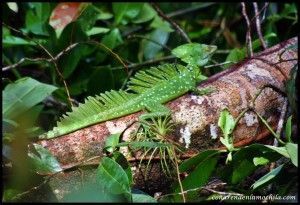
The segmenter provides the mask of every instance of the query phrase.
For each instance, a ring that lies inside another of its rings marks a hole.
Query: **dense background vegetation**
[[[54,159],[46,162],[37,157],[27,158],[26,143],[36,140],[38,135],[53,127],[61,115],[70,109],[71,104],[75,105],[84,101],[85,97],[113,89],[117,90],[123,88],[128,80],[137,70],[146,69],[153,65],[166,62],[175,62],[176,58],[170,54],[172,49],[187,42],[173,25],[167,21],[148,3],[71,3],[67,4],[49,3],[28,3],[2,3],[2,84],[4,88],[3,92],[3,163],[2,161],[4,189],[3,200],[13,200],[16,195],[30,189],[34,183],[29,183],[32,172],[47,173],[59,170]],[[247,28],[239,3],[206,3],[161,3],[157,4],[167,17],[178,24],[187,35],[192,42],[204,43],[218,46],[218,52],[213,56],[212,63],[238,62],[246,57],[245,43]],[[262,32],[269,47],[297,35],[298,19],[296,3],[258,3],[259,9],[265,8],[260,14]],[[278,176],[278,186],[272,187],[273,193],[288,194],[295,185],[295,167],[291,164],[285,167],[289,172],[288,176]],[[243,181],[251,173],[247,172],[229,180],[232,190],[243,193],[255,193],[249,186],[250,181]],[[262,50],[255,27],[254,12],[252,4],[246,4],[247,12],[252,24],[251,31],[253,46],[255,52]],[[205,74],[209,76],[227,68],[230,64],[223,65],[204,70]],[[245,153],[265,149],[255,145],[244,151]],[[41,155],[49,156],[46,151],[36,147],[37,152]],[[245,166],[234,171],[244,173],[249,167]],[[66,5],[70,8],[66,14],[61,8]],[[269,193],[267,189],[260,189],[257,193]],[[234,158],[243,158],[245,154],[241,153]],[[279,159],[274,152],[272,160]],[[227,170],[233,172],[233,165]],[[239,184],[238,188],[234,188],[234,184]],[[70,23],[62,23],[63,19]],[[34,165],[28,167],[26,163]],[[261,165],[266,164],[260,161]],[[233,164],[238,162],[233,160]]]

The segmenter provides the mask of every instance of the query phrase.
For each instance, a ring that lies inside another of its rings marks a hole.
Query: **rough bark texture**
[[[292,44],[297,44],[298,39],[295,37],[255,55],[252,59],[247,59],[229,69],[219,73],[211,77],[206,81],[199,84],[199,88],[213,86],[216,91],[208,95],[203,96],[199,96],[189,93],[166,104],[172,111],[172,119],[176,124],[176,128],[172,138],[181,143],[192,152],[198,152],[205,149],[221,147],[219,139],[221,133],[217,124],[220,112],[226,107],[235,118],[247,107],[249,103],[262,86],[270,84],[283,90],[284,84],[288,77],[291,70],[298,61],[289,59],[298,59],[297,52],[293,49],[285,49]],[[63,168],[69,168],[95,156],[101,156],[104,143],[107,136],[124,131],[127,127],[133,123],[142,112],[138,112],[118,119],[108,121],[82,129],[64,136],[48,140],[43,140],[38,142],[50,151],[58,160]],[[269,133],[265,127],[253,112],[247,112],[239,123],[234,132],[235,142],[237,146],[245,145],[250,143],[267,137]],[[255,105],[255,110],[266,119],[271,125],[276,126],[284,100],[282,96],[270,88],[266,88],[257,99]],[[137,127],[136,123],[124,132],[123,139],[128,140],[130,135]],[[284,61],[280,60],[280,55]]]

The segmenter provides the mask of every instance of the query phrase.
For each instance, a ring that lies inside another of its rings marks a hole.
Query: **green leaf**
[[[169,33],[174,31],[171,27],[169,23],[169,22],[162,20],[161,17],[160,17],[156,15],[154,19],[150,25],[150,27],[157,29],[159,29]]]
[[[144,3],[142,8],[139,13],[132,21],[132,22],[137,24],[142,23],[149,21],[154,18],[154,17],[156,14],[155,10],[148,4],[150,3]]]
[[[162,46],[147,40],[143,40],[142,46],[145,59],[152,59],[156,56],[159,51],[163,49]],[[162,45],[165,45],[167,42],[169,37],[169,33],[159,29],[156,29],[149,34],[149,39],[150,39]]]
[[[298,167],[298,145],[293,143],[287,143],[285,146],[288,153],[290,157],[293,164],[297,167]]]
[[[97,172],[97,178],[99,182],[99,186],[104,187],[107,191],[112,193],[115,194],[130,193],[130,187],[129,180],[126,173],[118,163],[111,159],[107,157],[103,157],[98,167]]]
[[[181,59],[181,60],[189,65],[194,66],[201,66],[205,65],[209,61],[212,54],[213,54],[217,47],[203,44],[195,43],[187,43],[189,44],[184,44],[180,46],[179,46],[172,50],[172,54]]]
[[[123,40],[121,36],[120,32],[118,28],[115,28],[111,30],[108,34],[104,36],[101,42],[108,47],[112,49],[113,49],[123,43]]]
[[[243,159],[238,165],[237,163],[232,173],[232,177],[231,182],[232,184],[236,184],[244,179],[253,172],[256,168],[250,158],[249,160],[245,159]],[[235,159],[231,160],[234,161],[234,160]]]
[[[7,35],[9,36],[7,36],[2,39],[2,43],[4,47],[11,46],[29,45],[37,45],[34,42],[25,40],[25,39],[18,37]]]
[[[208,157],[211,157],[216,154],[220,153],[220,151],[218,150],[206,150],[202,152],[191,158],[184,161],[180,164],[179,169],[180,173],[185,172],[196,166]]]
[[[105,147],[103,148],[109,152],[113,152],[116,146],[119,142],[120,134],[122,133],[116,133],[118,134],[113,134],[106,138],[105,143]]]
[[[226,59],[225,62],[231,62],[236,63],[242,60],[246,57],[246,52],[242,49],[235,48],[231,50]],[[227,68],[231,65],[229,64],[224,65],[225,68]]]
[[[121,166],[126,173],[129,181],[129,184],[132,185],[133,181],[133,179],[131,167],[125,156],[121,153],[117,151],[115,151],[112,156],[115,161]]]
[[[123,3],[114,3],[112,4],[114,15],[115,13],[115,23],[118,24],[122,23],[123,24],[127,24],[128,20],[135,18],[140,12],[141,9],[143,5],[143,3],[127,3],[121,2]]]
[[[8,119],[12,119],[20,115],[42,101],[54,91],[58,88],[57,87],[39,82],[29,77],[25,77],[18,80],[13,83],[7,85],[3,92],[3,108],[2,113],[4,118]]]
[[[254,157],[253,160],[254,165],[256,166],[260,165],[264,165],[270,162],[269,161],[269,160],[263,157]]]
[[[199,163],[193,171],[182,181],[182,185],[184,190],[187,190],[203,186],[207,181],[211,175],[214,170],[218,160],[218,156],[214,154],[212,154]],[[179,185],[175,188],[175,192],[181,191]]]
[[[286,137],[288,142],[291,142],[291,138],[292,126],[292,120],[291,122],[292,118],[292,114],[288,119],[286,123],[285,130],[285,135]]]
[[[283,164],[274,169],[270,172],[262,177],[251,186],[253,190],[263,185],[264,185],[277,176],[278,174],[281,170],[283,166]]]
[[[87,31],[86,34],[89,36],[100,34],[109,32],[110,29],[109,28],[101,27],[93,27],[93,28]]]
[[[90,3],[89,3],[85,5],[85,7],[81,10],[83,11],[80,16],[79,16],[77,20],[81,26],[83,30],[83,31],[87,31],[92,29],[96,22],[96,21],[99,17],[99,9],[95,7],[95,6]]]
[[[31,152],[27,153],[30,158],[33,165],[35,171],[40,174],[54,174],[54,173],[62,171],[62,168],[61,168],[59,163],[55,157],[51,154],[49,150],[46,149],[42,146],[38,144],[33,144],[34,147],[38,155],[35,154]]]
[[[101,68],[97,67],[93,67],[95,71],[92,74],[87,84],[87,88],[89,95],[93,95],[98,94],[105,91],[110,90],[115,88],[114,76],[110,68],[106,67]],[[99,81],[99,79],[105,79],[105,81]]]
[[[227,109],[224,109],[220,114],[219,120],[218,121],[218,125],[221,129],[224,135],[226,141],[228,142],[227,138],[231,133],[232,132],[235,125],[235,122],[232,116]]]
[[[148,195],[142,194],[132,194],[132,202],[135,203],[157,203],[156,199]]]
[[[273,150],[287,158],[291,158],[290,157],[286,148],[287,147],[279,147],[268,145],[263,145],[266,147]]]
[[[40,3],[34,2],[36,3],[30,3],[33,9],[34,10],[28,10],[26,14],[25,21],[26,29],[27,29],[33,33],[39,35],[48,35],[47,31],[46,31],[44,26],[45,26],[50,15],[50,6],[49,2],[45,3]]]

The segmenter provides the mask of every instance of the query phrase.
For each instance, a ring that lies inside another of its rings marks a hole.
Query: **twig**
[[[175,159],[175,163],[176,169],[177,177],[179,184],[182,197],[184,204],[186,201],[185,194],[183,193],[184,191],[180,177],[180,173],[178,164],[177,160],[178,161],[174,147],[173,145],[172,148],[172,149],[175,154],[174,155]]]
[[[162,61],[167,61],[172,60],[177,58],[174,56],[167,56],[157,59],[147,61],[140,63],[135,63],[127,66],[128,69],[136,69],[143,66],[154,64],[158,63]],[[123,68],[119,66],[117,67],[113,67],[110,69],[114,70],[118,70]]]
[[[257,2],[253,2],[253,5],[255,13],[256,27],[257,33],[259,37],[261,44],[265,50],[267,47],[261,31],[261,24],[258,11],[258,7]]]
[[[35,191],[39,189],[47,183],[49,182],[50,178],[54,176],[58,173],[61,173],[59,172],[56,173],[49,176],[45,177],[46,179],[40,184],[39,185],[32,188],[26,191],[16,195],[11,199],[13,201],[22,197],[27,194],[32,193],[30,192]]]
[[[277,127],[276,133],[279,137],[280,136],[282,131],[283,125],[284,120],[286,115],[287,110],[288,100],[286,99],[285,98],[284,102],[281,112],[279,120]],[[278,142],[277,143],[278,145]]]
[[[212,5],[217,4],[214,2],[210,2],[204,3],[204,2],[198,5],[180,10],[175,11],[165,15],[170,18],[177,16],[184,15],[184,14],[192,12],[200,9],[205,8]]]
[[[266,2],[264,6],[260,9],[260,11],[256,14],[255,15],[251,20],[251,22],[258,16],[260,15],[263,10],[264,12],[262,20],[264,20],[265,12],[266,10],[265,9],[269,4],[269,2]]]
[[[246,43],[248,48],[248,57],[252,57],[253,55],[252,45],[251,34],[251,27],[249,19],[247,15],[246,10],[245,3],[243,2],[241,2],[242,9],[242,13],[246,21],[247,27],[246,39]]]
[[[63,82],[64,86],[65,87],[68,98],[68,100],[71,106],[73,106],[72,102],[68,88],[67,84],[64,78],[57,65],[57,63],[55,59],[49,51],[41,44],[37,41],[31,38],[26,34],[21,31],[10,26],[2,22],[2,26],[3,25],[12,30],[24,36],[32,41],[41,48],[42,48],[43,51],[47,53],[47,54],[52,60],[51,62],[53,63],[56,71]]]
[[[164,14],[156,4],[156,3],[151,2],[153,3],[151,3],[152,6],[162,18],[169,22],[180,35],[189,43],[191,43],[191,41],[185,32],[180,28],[178,24],[177,24]]]
[[[140,35],[130,35],[126,38],[128,39],[139,38],[144,39],[160,46],[167,50],[171,53],[172,51],[169,47],[158,42],[154,40],[144,36]]]
[[[44,58],[37,58],[33,59],[25,57],[25,58],[20,59],[17,63],[7,66],[3,67],[2,70],[3,71],[7,71],[11,69],[15,68],[23,63],[27,61],[36,62],[43,61],[52,62],[48,59]]]

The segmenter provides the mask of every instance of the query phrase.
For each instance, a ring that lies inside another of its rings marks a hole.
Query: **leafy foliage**
[[[40,134],[53,127],[60,116],[67,111],[80,109],[80,114],[75,114],[75,120],[67,120],[63,123],[72,123],[102,110],[106,110],[113,105],[123,103],[124,99],[132,97],[129,93],[125,94],[121,91],[109,91],[124,89],[127,82],[131,81],[131,92],[140,92],[149,85],[143,80],[155,84],[167,78],[176,71],[167,67],[155,66],[160,75],[150,78],[148,74],[152,72],[149,68],[154,64],[165,64],[170,60],[176,63],[175,56],[190,66],[198,66],[204,63],[197,60],[205,53],[195,44],[184,45],[184,41],[173,26],[162,18],[150,4],[145,2],[84,3],[68,2],[11,2],[2,4],[2,24],[3,106],[3,168],[12,163],[12,172],[17,174],[12,177],[16,182],[12,183],[3,176],[4,186],[3,201],[12,201],[35,185],[23,186],[22,180],[30,179],[30,175],[22,175],[26,172],[44,174],[53,174],[63,170],[51,153],[40,145],[34,144],[35,151],[27,152],[27,144]],[[292,68],[291,77],[285,86],[291,109],[291,114],[285,125],[285,134],[279,147],[267,145],[254,144],[241,148],[233,147],[233,129],[237,123],[227,110],[222,113],[218,124],[223,134],[221,141],[227,149],[222,151],[207,150],[179,164],[179,173],[185,176],[182,180],[188,201],[210,200],[213,195],[200,197],[197,193],[215,176],[227,182],[226,191],[241,193],[245,195],[266,193],[264,188],[271,183],[275,194],[289,194],[297,180],[294,171],[298,164],[298,147],[295,143],[295,133],[293,129],[297,114],[296,77],[298,67]],[[211,60],[216,63],[223,62],[238,62],[248,57],[245,43],[246,26],[238,3],[190,2],[172,3],[164,2],[158,4],[162,11],[185,31],[192,42],[210,45],[217,45],[219,51]],[[96,175],[99,183],[94,186],[87,185],[80,191],[72,193],[64,201],[152,202],[158,201],[146,193],[133,189],[133,174],[127,160],[119,151],[120,147],[128,146],[134,149],[170,149],[173,145],[157,139],[127,143],[119,143],[120,135],[116,134],[106,140],[106,149],[111,157],[104,157],[98,167]],[[298,34],[298,15],[296,3],[271,2],[260,14],[262,33],[269,47]],[[170,195],[162,196],[158,202],[183,201],[178,181],[173,186]],[[67,89],[74,103],[83,102],[86,97],[104,93],[100,96],[88,98],[86,107],[71,108],[67,93]],[[152,135],[166,134],[165,126],[157,122],[150,130]],[[268,166],[279,159],[284,160],[283,164],[269,172],[261,172],[261,168]],[[230,64],[202,70],[208,76],[228,68]],[[253,48],[255,52],[261,51],[262,47],[257,35],[252,28]],[[29,158],[30,166],[14,166],[19,163],[13,156],[25,156]],[[278,137],[264,118],[259,116],[262,122]],[[223,154],[227,154],[227,163],[223,163]],[[60,57],[55,60],[57,68],[50,57]],[[253,178],[256,182],[249,182],[248,178]],[[250,11],[252,5],[248,5],[246,10]],[[89,106],[99,107],[96,111]],[[258,3],[259,7],[263,7],[264,3]],[[296,45],[288,49],[297,49]],[[193,54],[186,57],[187,52]],[[101,46],[93,42],[100,42]],[[77,43],[73,48],[67,49]]]

